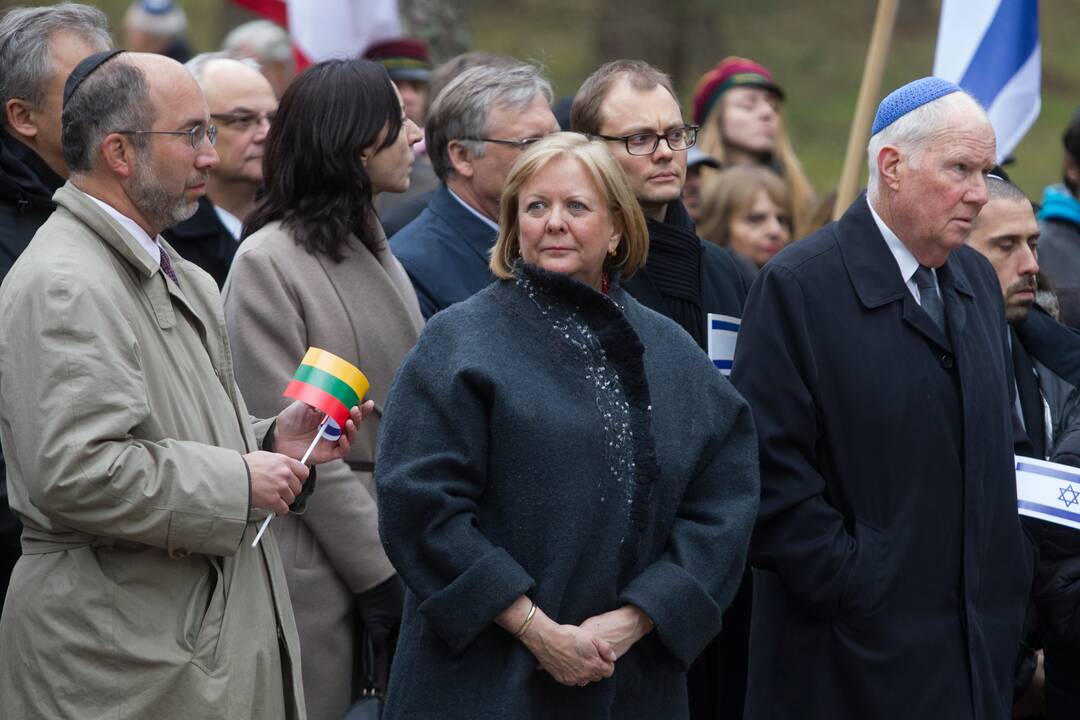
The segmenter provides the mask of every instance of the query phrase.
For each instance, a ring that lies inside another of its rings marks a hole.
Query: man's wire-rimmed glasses
[[[474,137],[463,137],[456,139],[465,141],[486,142],[509,146],[513,146],[520,150],[525,150],[526,148],[544,138],[541,137],[531,137],[518,140],[498,139],[494,138]]]
[[[210,117],[215,120],[224,125],[240,132],[246,131],[253,125],[259,125],[263,120],[272,125],[276,115],[276,111],[260,112],[259,113],[249,112],[211,113]]]
[[[217,129],[215,125],[202,126],[198,125],[187,131],[164,131],[142,130],[121,130],[113,131],[122,134],[145,135],[159,134],[181,136],[187,136],[193,149],[198,150],[201,146],[205,138],[208,139],[211,145],[216,145]]]
[[[687,125],[683,127],[671,130],[664,134],[650,133],[638,133],[622,136],[610,136],[597,134],[594,136],[604,140],[624,143],[628,154],[639,156],[650,155],[655,152],[662,138],[672,151],[680,151],[690,149],[696,142],[696,136],[700,126],[692,125]]]

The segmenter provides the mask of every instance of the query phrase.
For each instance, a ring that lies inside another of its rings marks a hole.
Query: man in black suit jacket
[[[263,152],[270,125],[277,107],[277,100],[270,84],[260,72],[246,61],[233,60],[220,53],[207,53],[194,57],[186,66],[196,78],[206,98],[212,121],[218,128],[216,147],[220,158],[218,166],[210,172],[205,196],[201,198],[196,214],[162,234],[181,256],[210,273],[222,288],[241,237],[243,223],[255,206],[257,194],[263,182]]]
[[[494,245],[498,232],[499,201],[508,171],[529,143],[559,129],[550,108],[552,96],[550,85],[532,65],[518,64],[509,66],[480,65],[465,71],[444,88],[432,105],[425,130],[431,163],[441,182],[422,214],[391,238],[391,249],[410,277],[425,318],[476,293],[495,279],[488,268],[490,250]]]
[[[1013,378],[1001,292],[993,268],[964,242],[987,196],[984,174],[995,165],[995,136],[984,111],[955,84],[927,77],[896,90],[881,102],[868,148],[872,171],[868,193],[858,198],[840,220],[783,250],[762,270],[750,290],[732,377],[754,410],[762,468],[762,503],[751,546],[754,575],[754,605],[746,718],[817,718],[1009,718],[1012,701],[1014,663],[1022,634],[1033,560],[1018,519],[1013,461]]]

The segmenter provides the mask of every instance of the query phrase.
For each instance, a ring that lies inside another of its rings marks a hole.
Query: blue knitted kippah
[[[926,77],[911,82],[895,90],[883,99],[878,108],[872,127],[871,135],[874,135],[908,113],[926,104],[951,93],[961,91],[960,87],[953,83],[937,77]]]
[[[142,0],[141,5],[143,10],[152,15],[163,15],[173,11],[174,8],[171,0]]]

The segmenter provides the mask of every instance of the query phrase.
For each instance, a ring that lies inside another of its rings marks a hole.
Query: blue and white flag
[[[1041,47],[1039,36],[1038,0],[943,0],[942,10],[933,71],[934,75],[956,83],[975,97],[987,110],[997,138],[997,157],[1000,163],[1013,151],[1037,117],[1040,111]]]
[[[1016,456],[1017,501],[1019,514],[1080,530],[1080,472],[1077,468],[1020,456]]]
[[[725,375],[731,375],[736,345],[741,324],[741,319],[736,317],[710,313],[707,316],[707,336],[708,354],[714,365]]]

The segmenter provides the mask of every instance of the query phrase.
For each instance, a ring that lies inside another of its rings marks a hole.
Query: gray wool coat
[[[409,590],[387,701],[385,718],[686,718],[685,669],[720,628],[721,614],[738,587],[759,496],[754,426],[746,403],[681,328],[632,299],[616,285],[608,298],[564,276],[521,265],[518,280],[500,282],[433,317],[394,382],[381,430],[376,476],[380,497],[380,527],[387,552]],[[561,686],[542,670],[526,647],[492,622],[522,592],[559,623],[574,623],[629,603],[641,608],[657,626],[616,663],[614,677],[581,688]]]
[[[354,597],[394,575],[379,540],[372,474],[379,423],[393,374],[418,337],[424,322],[408,276],[385,244],[374,254],[351,237],[341,262],[305,251],[279,223],[271,223],[244,240],[234,261],[224,292],[225,316],[235,360],[238,385],[252,411],[275,415],[291,401],[281,395],[309,346],[321,347],[359,367],[371,384],[366,398],[376,401],[375,412],[362,425],[346,459],[320,465],[316,488],[303,514],[274,519],[271,528],[279,542],[300,638],[305,696],[310,720],[339,720],[350,704],[353,679]]]

